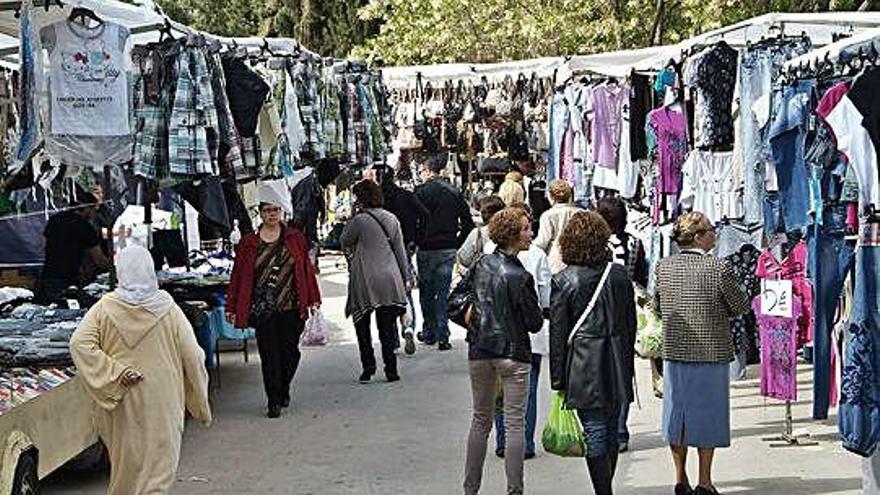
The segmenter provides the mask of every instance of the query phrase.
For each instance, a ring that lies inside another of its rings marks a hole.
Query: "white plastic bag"
[[[408,297],[406,308],[406,311],[400,315],[399,320],[401,325],[403,329],[408,329],[413,327],[414,319],[414,309]]]
[[[327,344],[329,339],[329,326],[320,309],[311,309],[309,317],[305,324],[304,330],[301,341],[302,346],[322,346]]]

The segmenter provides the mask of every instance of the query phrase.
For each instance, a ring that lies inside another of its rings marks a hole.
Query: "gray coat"
[[[382,306],[398,306],[405,309],[407,303],[405,278],[409,278],[409,265],[399,222],[395,216],[386,210],[375,208],[360,212],[349,220],[340,238],[342,248],[348,258],[349,268],[349,286],[345,314],[357,320],[367,312]],[[366,211],[372,213],[376,218],[371,217]],[[384,232],[379,222],[384,226]]]

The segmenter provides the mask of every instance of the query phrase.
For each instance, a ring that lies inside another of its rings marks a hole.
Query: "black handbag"
[[[447,304],[447,315],[449,320],[467,329],[470,335],[470,329],[465,320],[465,316],[468,309],[475,301],[476,297],[473,282],[473,271],[475,267],[471,267],[462,277],[450,293]]]
[[[280,271],[280,263],[284,248],[284,239],[280,238],[272,258],[269,265],[270,274],[265,284],[257,284],[254,288],[251,301],[250,321],[250,325],[254,327],[260,326],[268,322],[277,310],[278,290],[277,292],[278,275]]]

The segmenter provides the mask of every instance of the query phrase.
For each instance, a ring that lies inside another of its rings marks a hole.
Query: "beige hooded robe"
[[[108,494],[115,495],[165,494],[170,491],[176,477],[184,423],[184,408],[207,427],[212,419],[208,398],[208,377],[204,364],[205,354],[198,345],[192,328],[179,307],[171,302],[159,305],[160,310],[126,302],[117,293],[107,294],[89,311],[72,337],[70,344],[71,352],[78,371],[97,406],[95,416],[98,433],[108,447],[112,467]],[[142,381],[127,389],[119,383],[119,376],[130,367],[144,375]],[[166,293],[159,291],[157,298],[171,298]]]

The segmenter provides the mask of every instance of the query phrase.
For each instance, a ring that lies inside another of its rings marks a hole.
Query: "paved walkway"
[[[387,384],[380,373],[371,385],[358,385],[359,363],[353,328],[342,316],[346,278],[329,259],[322,259],[322,288],[325,295],[325,312],[333,325],[333,345],[323,348],[306,350],[294,386],[293,405],[278,421],[263,418],[264,400],[256,352],[246,365],[237,354],[223,354],[222,387],[212,392],[216,422],[210,430],[188,423],[175,493],[191,495],[210,494],[393,494],[444,495],[460,493],[471,400],[462,330],[454,330],[454,351],[444,353],[420,346],[414,357],[400,355],[401,383]],[[810,421],[811,377],[809,368],[803,365],[799,381],[800,400],[793,406],[796,431],[810,432],[820,445],[811,447],[771,448],[761,438],[781,432],[785,406],[759,397],[757,379],[735,385],[732,394],[733,446],[716,454],[716,483],[724,494],[781,494],[804,495],[861,493],[860,459],[840,448],[834,415],[825,422]],[[622,455],[615,482],[618,494],[661,495],[672,494],[672,462],[659,434],[660,402],[651,395],[648,362],[638,361],[640,407],[634,404],[631,414],[631,452]],[[526,494],[591,494],[585,463],[578,459],[564,459],[543,453],[526,463]],[[106,472],[59,473],[46,480],[43,494],[100,494],[106,489]],[[495,445],[491,443],[484,476],[484,494],[503,494],[503,462],[491,455]],[[543,424],[549,400],[549,381],[545,362],[539,396],[539,425]],[[692,455],[690,473],[696,478],[696,456]]]

